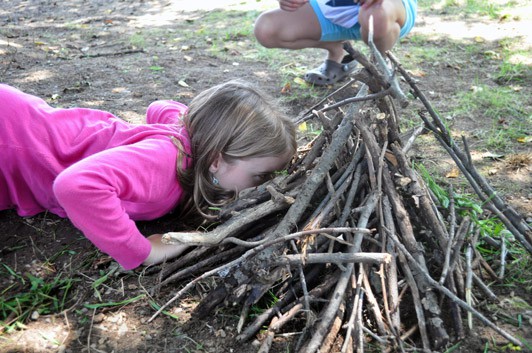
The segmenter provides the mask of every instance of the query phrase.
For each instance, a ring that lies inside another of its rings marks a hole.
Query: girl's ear
[[[209,168],[209,172],[212,173],[213,173],[217,172],[220,167],[220,163],[222,159],[222,156],[220,152],[217,157],[216,157],[212,163]]]

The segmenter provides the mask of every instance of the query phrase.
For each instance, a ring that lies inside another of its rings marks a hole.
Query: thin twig
[[[442,286],[428,275],[419,265],[417,262],[399,240],[393,233],[389,233],[390,237],[403,254],[405,255],[409,263],[416,268],[416,270],[420,272],[433,287],[437,289],[443,294],[456,303],[465,310],[469,311],[478,319],[487,326],[488,326],[498,333],[503,337],[513,344],[522,347],[523,343],[493,323],[482,314],[470,306],[459,298],[446,288]]]
[[[404,145],[402,149],[403,154],[407,155],[414,143],[414,142],[426,129],[424,125],[417,127]]]
[[[133,54],[138,53],[143,53],[146,51],[143,49],[130,49],[132,50],[127,50],[117,51],[105,53],[87,54],[83,54],[78,57],[80,58],[93,58],[100,57],[117,56]]]
[[[465,295],[465,299],[467,304],[472,307],[472,269],[471,267],[473,250],[471,244],[468,244],[466,250],[465,259],[466,257],[466,268]],[[473,329],[472,313],[469,310],[467,313],[467,321],[469,330]]]
[[[354,340],[353,334],[357,311],[356,309],[359,302],[358,298],[360,297],[361,291],[361,285],[362,279],[364,275],[362,266],[359,266],[358,276],[356,276],[355,293],[353,301],[351,314],[347,323],[343,328],[347,328],[344,338],[344,342],[341,349],[341,353],[346,353],[348,347]],[[354,281],[354,275],[351,280]]]
[[[446,245],[444,263],[439,282],[442,286],[447,278],[447,274],[449,270],[450,265],[450,261],[452,250],[452,246],[454,241],[456,225],[456,219],[454,197],[453,190],[452,186],[449,186],[449,195],[450,200],[449,207],[450,219],[449,234],[449,238]]]
[[[284,255],[273,263],[274,266],[287,264],[291,265],[310,264],[323,263],[321,264],[330,263],[338,264],[351,263],[355,263],[374,264],[378,265],[383,264],[388,264],[391,260],[391,255],[384,253],[369,253],[365,252],[353,253],[345,253],[342,252],[338,253],[318,253],[306,254],[305,256],[299,255]]]
[[[472,275],[474,283],[481,289],[488,298],[489,299],[495,302],[498,302],[499,300],[495,293],[489,289],[489,288],[475,272],[472,272]]]
[[[318,107],[335,95],[348,87],[356,81],[354,79],[350,79],[349,81],[321,100],[303,113],[298,116],[299,117],[295,119],[296,124],[302,123],[303,121],[308,120],[311,116],[309,118],[309,114],[315,110]]]

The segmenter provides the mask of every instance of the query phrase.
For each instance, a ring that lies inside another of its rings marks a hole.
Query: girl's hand
[[[291,12],[296,10],[309,1],[307,0],[279,0],[279,5],[282,10]]]
[[[162,234],[154,234],[148,237],[152,247],[150,253],[148,257],[142,264],[146,266],[155,265],[176,257],[183,253],[189,246],[185,245],[181,245],[165,244],[161,242]]]

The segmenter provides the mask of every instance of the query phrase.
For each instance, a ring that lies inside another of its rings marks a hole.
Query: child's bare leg
[[[361,6],[359,14],[359,22],[361,26],[361,33],[363,40],[367,43],[369,28],[369,18],[373,14],[373,40],[378,50],[384,52],[393,48],[399,38],[401,28],[404,24],[406,19],[406,12],[403,4],[401,0],[378,0],[370,4]]]
[[[340,62],[344,55],[343,47],[341,42],[321,42],[321,28],[318,20],[311,5],[307,3],[294,11],[286,11],[279,9],[268,11],[260,15],[256,21],[255,26],[255,35],[260,44],[268,48],[302,49],[307,48],[319,48],[327,50],[328,54],[327,59]]]

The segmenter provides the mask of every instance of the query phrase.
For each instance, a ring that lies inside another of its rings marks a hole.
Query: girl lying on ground
[[[277,109],[275,105],[249,83],[232,81],[211,88],[201,93],[188,106],[172,101],[156,101],[147,108],[147,124],[130,124],[105,111],[82,108],[61,109],[51,107],[43,100],[6,85],[0,85],[0,210],[15,209],[20,216],[30,216],[46,211],[68,218],[95,246],[112,257],[125,269],[133,269],[142,264],[152,265],[177,256],[184,250],[184,246],[162,244],[160,234],[144,237],[134,223],[138,220],[153,220],[170,212],[179,205],[190,204],[201,215],[207,217],[207,206],[220,206],[232,200],[239,191],[264,183],[273,172],[286,167],[296,150],[295,131],[293,123]]]

